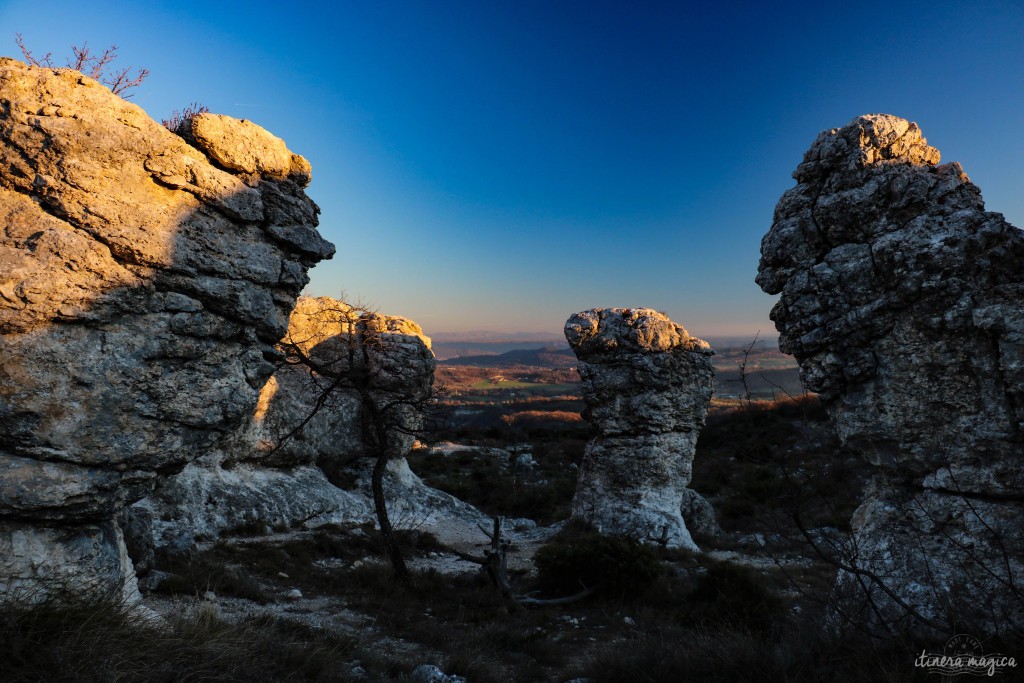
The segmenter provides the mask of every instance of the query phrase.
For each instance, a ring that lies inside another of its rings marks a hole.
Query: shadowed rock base
[[[26,523],[0,521],[0,596],[16,601],[41,602],[52,596],[83,594],[98,594],[129,603],[137,602],[140,598],[134,569],[126,551],[121,531],[114,521],[61,527],[49,527]]]

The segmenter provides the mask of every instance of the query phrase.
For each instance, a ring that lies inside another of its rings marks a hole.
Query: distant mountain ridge
[[[443,365],[458,365],[479,367],[506,368],[517,366],[526,366],[556,369],[575,367],[577,362],[576,357],[568,346],[550,345],[542,348],[526,349],[514,349],[502,353],[492,354],[471,355],[447,358],[438,362]]]
[[[507,332],[485,331],[469,331],[465,332],[427,332],[434,342],[481,343],[519,342],[532,343],[537,342],[560,343],[565,341],[561,332]]]

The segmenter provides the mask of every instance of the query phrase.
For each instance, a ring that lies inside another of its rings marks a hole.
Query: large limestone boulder
[[[261,392],[259,406],[234,450],[237,459],[255,459],[272,463],[312,462],[328,470],[367,453],[366,435],[362,433],[362,412],[369,404],[387,414],[381,415],[387,427],[390,457],[404,457],[411,449],[415,432],[422,427],[422,407],[431,395],[436,363],[429,338],[416,323],[405,318],[356,309],[329,297],[300,297],[290,320],[288,332],[278,348],[291,361],[278,370]]]
[[[131,508],[151,518],[151,531],[158,554],[187,551],[203,538],[213,538],[243,527],[302,528],[376,521],[369,474],[378,452],[372,415],[380,416],[388,462],[383,485],[391,520],[398,527],[418,527],[444,535],[454,529],[473,530],[486,519],[472,507],[424,484],[409,468],[405,459],[424,420],[423,407],[431,395],[436,364],[429,339],[417,324],[405,318],[368,312],[328,297],[300,297],[291,315],[288,332],[277,348],[287,359],[268,381],[250,418],[222,450],[189,464],[182,472],[161,481],[154,494]]]
[[[11,59],[0,59],[0,378],[0,545],[31,549],[4,556],[0,587],[33,589],[58,573],[45,569],[65,561],[64,583],[118,586],[131,593],[130,567],[111,521],[119,509],[146,494],[158,477],[213,449],[250,416],[278,355],[273,345],[285,334],[290,312],[312,265],[335,252],[316,232],[318,207],[302,192],[309,179],[309,164],[288,152],[288,163],[228,163],[243,148],[260,156],[270,135],[253,124],[217,116],[223,135],[198,136],[192,146],[101,85],[73,70],[30,67]],[[71,569],[84,538],[101,549]]]
[[[840,592],[860,600],[866,620],[883,629],[890,622],[995,630],[1024,616],[1021,593],[1011,588],[1024,580],[1024,536],[1019,522],[1024,510],[1024,234],[984,207],[980,192],[957,163],[939,165],[940,153],[927,143],[917,125],[892,115],[869,115],[820,134],[793,175],[798,184],[780,198],[771,229],[764,238],[757,282],[768,293],[781,295],[772,312],[783,351],[795,355],[808,388],[824,397],[840,438],[876,467],[876,481],[854,519],[854,542],[846,561],[863,575],[840,574]]]
[[[686,330],[663,314],[650,309],[591,309],[571,316],[565,326],[565,336],[577,356],[583,396],[588,408],[584,416],[596,427],[600,435],[587,445],[572,508],[574,517],[593,523],[601,532],[626,534],[641,540],[666,543],[670,547],[697,549],[681,515],[681,505],[692,474],[692,461],[699,430],[703,427],[711,397],[714,372],[710,358],[713,352],[707,343],[688,334]]]

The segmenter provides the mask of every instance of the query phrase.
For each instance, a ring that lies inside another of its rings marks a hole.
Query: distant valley
[[[520,341],[505,339],[497,341],[448,341],[434,344],[434,351],[439,360],[438,379],[465,399],[466,395],[476,396],[486,401],[556,393],[578,393],[578,379],[575,356],[565,342],[543,341]],[[759,339],[754,341],[740,337],[711,339],[712,346],[716,351],[713,361],[716,369],[715,394],[718,399],[728,400],[741,398],[748,390],[753,398],[770,399],[801,395],[803,391],[795,360],[778,350],[773,340]],[[745,362],[746,390],[741,379],[740,364]]]
[[[441,365],[458,365],[480,367],[507,368],[517,366],[529,366],[555,369],[576,367],[577,359],[569,347],[563,344],[561,347],[551,344],[536,348],[518,348],[502,352],[476,355],[462,355],[440,360]]]

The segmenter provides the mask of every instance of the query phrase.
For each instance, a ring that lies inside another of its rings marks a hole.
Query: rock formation
[[[316,231],[318,207],[302,192],[311,177],[308,162],[288,151],[283,142],[251,123],[205,113],[190,121],[192,146],[101,85],[73,70],[30,67],[14,60],[0,59],[0,435],[0,591],[45,594],[48,587],[64,583],[74,588],[95,584],[133,594],[133,577],[114,514],[148,492],[157,478],[213,450],[250,415],[279,355],[273,346],[284,334],[295,299],[308,280],[306,270],[335,251]]]
[[[1024,327],[1024,235],[999,214],[985,211],[980,192],[957,163],[939,164],[939,151],[927,145],[917,125],[891,115],[870,115],[819,135],[793,175],[798,184],[780,198],[771,229],[764,239],[757,283],[769,294],[782,294],[771,315],[780,333],[780,348],[798,359],[806,385],[825,399],[839,436],[875,467],[875,479],[853,519],[854,538],[844,560],[849,569],[867,573],[840,573],[839,590],[865,609],[865,619],[880,628],[885,623],[995,629],[1022,621],[1024,614],[1024,528]]]
[[[313,528],[329,524],[361,523],[375,520],[368,476],[376,451],[372,415],[379,415],[389,462],[384,485],[392,521],[430,526],[445,517],[462,517],[474,524],[484,519],[471,507],[421,483],[404,459],[423,424],[423,406],[431,395],[435,365],[429,338],[409,319],[361,311],[328,297],[300,297],[290,320],[288,333],[277,348],[288,359],[266,383],[250,419],[224,447],[188,465],[182,472],[161,482],[154,494],[131,509],[151,518],[151,530],[156,548],[170,554],[190,549],[198,539],[215,537],[242,528]]]
[[[692,460],[699,431],[703,426],[711,398],[714,372],[710,357],[714,353],[706,342],[690,336],[684,328],[653,309],[590,309],[570,317],[565,326],[565,335],[578,359],[587,418],[600,434],[587,445],[572,508],[574,517],[591,522],[602,532],[626,534],[645,541],[665,542],[670,546],[697,550],[679,510],[692,473]]]

